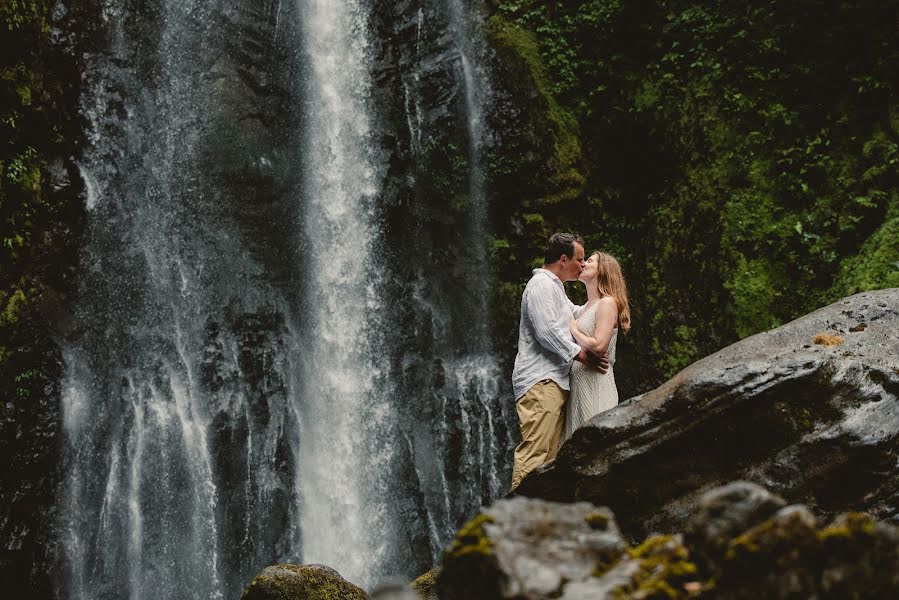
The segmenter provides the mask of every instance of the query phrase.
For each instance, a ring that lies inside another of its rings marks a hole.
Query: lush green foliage
[[[534,151],[545,168],[523,159],[510,166],[508,156],[521,156],[522,133],[510,132],[512,151],[491,174],[497,197],[495,255],[503,266],[497,299],[500,331],[515,331],[513,320],[525,264],[539,260],[542,239],[555,229],[575,229],[586,236],[589,248],[605,248],[619,256],[629,278],[634,312],[634,332],[624,339],[619,374],[626,394],[648,388],[700,357],[734,340],[778,325],[837,298],[866,289],[899,286],[899,99],[899,36],[895,36],[899,2],[747,2],[503,0],[491,18],[492,40],[502,61],[514,65],[502,77],[525,77],[544,99],[525,108],[545,115],[518,119],[519,124],[577,136],[578,158],[561,167],[562,152]],[[579,170],[581,186],[561,185],[562,174],[569,165]]]
[[[50,44],[49,3],[44,0],[2,0],[0,4],[0,29],[4,50],[0,58],[0,182],[0,338],[0,387],[4,398],[24,400],[43,391],[49,377],[44,364],[48,360],[43,348],[46,318],[37,314],[35,300],[54,294],[49,290],[62,288],[62,272],[71,261],[71,247],[64,241],[69,223],[78,218],[73,198],[54,194],[50,191],[48,157],[65,156],[71,152],[74,136],[71,129],[74,100],[71,67]]]

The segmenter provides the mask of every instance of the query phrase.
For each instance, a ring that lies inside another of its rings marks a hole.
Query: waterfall
[[[87,193],[88,224],[72,324],[63,341],[64,490],[59,499],[60,598],[234,598],[260,568],[279,562],[324,562],[365,587],[388,575],[414,576],[434,563],[455,530],[477,509],[506,491],[510,411],[507,373],[499,372],[487,338],[487,193],[480,172],[481,151],[488,138],[482,107],[489,95],[473,16],[453,0],[424,0],[390,8],[361,0],[236,0],[224,4],[208,0],[104,0],[99,6],[97,32],[84,57],[86,87],[81,99],[86,138],[79,166]],[[425,172],[439,143],[463,148],[464,182],[447,193],[466,197],[464,207],[445,208],[446,195],[427,199]],[[449,215],[441,235],[460,248],[447,269],[425,263],[414,252],[435,243],[422,211]],[[405,12],[413,32],[407,41],[380,34],[387,10]],[[405,161],[387,141],[403,137],[411,160]],[[407,44],[409,63],[393,64],[393,50]],[[396,190],[431,201],[413,207]],[[394,75],[403,80],[392,88],[375,82]],[[396,209],[407,226],[390,227]],[[436,80],[439,94],[423,93]]]
[[[472,19],[468,12],[463,0],[449,0],[450,26],[458,49],[465,109],[468,149],[468,189],[470,200],[468,235],[472,242],[477,262],[485,264],[487,260],[486,247],[486,229],[487,209],[481,162],[481,153],[486,134],[483,111],[489,92],[487,85],[487,77],[477,60],[478,56],[483,54],[483,48],[479,48],[471,27]],[[482,277],[473,282],[477,285],[476,294],[485,310],[487,297],[486,278]],[[481,330],[476,333],[482,344],[486,335],[486,331]],[[486,324],[483,318],[475,321],[477,327],[483,328]]]
[[[152,7],[136,2],[108,2],[101,10],[107,48],[85,57],[89,85],[83,96],[87,146],[79,166],[88,184],[89,231],[83,257],[75,325],[64,348],[63,415],[67,461],[60,527],[65,567],[64,595],[71,598],[230,598],[263,562],[300,553],[295,479],[299,434],[294,375],[298,370],[287,291],[271,280],[276,269],[267,263],[266,250],[249,242],[261,233],[244,216],[249,202],[254,213],[269,210],[273,220],[287,221],[288,209],[257,200],[273,185],[269,165],[277,160],[274,145],[246,125],[237,137],[228,124],[258,108],[235,100],[219,84],[234,77],[240,65],[220,60],[228,45],[227,24],[256,15],[219,12],[215,2],[168,0]],[[276,248],[284,241],[270,230],[264,244]],[[248,149],[240,156],[226,152],[237,143]],[[235,171],[251,182],[247,186],[233,179]],[[244,58],[265,64],[263,53]]]
[[[301,434],[302,523],[305,561],[336,566],[349,580],[366,584],[391,566],[385,563],[389,544],[387,504],[378,500],[393,453],[380,437],[389,431],[390,412],[377,356],[384,343],[379,338],[378,322],[385,308],[378,297],[385,265],[380,264],[376,212],[380,181],[372,146],[368,98],[370,89],[366,12],[357,1],[308,0],[303,4],[305,46],[310,72],[306,86],[306,142],[304,147],[306,208],[303,216],[307,266],[306,285],[309,343],[304,352],[307,362],[303,385],[305,427]]]
[[[491,261],[488,252],[488,196],[481,165],[482,150],[491,141],[484,111],[490,96],[486,63],[488,56],[482,33],[483,17],[478,3],[459,0],[426,0],[416,9],[394,19],[394,37],[404,41],[398,51],[399,85],[404,97],[402,116],[413,166],[408,178],[414,182],[412,209],[403,214],[402,246],[425,265],[408,268],[403,292],[396,302],[407,305],[407,325],[415,334],[402,343],[402,367],[396,378],[403,380],[403,395],[414,398],[410,421],[404,428],[414,473],[424,493],[421,502],[427,523],[432,565],[437,562],[459,525],[506,491],[510,477],[509,455],[513,444],[515,416],[508,388],[509,375],[501,369],[488,336]],[[446,206],[437,216],[428,209],[439,202]]]

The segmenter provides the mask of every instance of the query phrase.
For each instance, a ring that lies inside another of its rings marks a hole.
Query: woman
[[[571,436],[574,430],[597,414],[618,405],[618,392],[615,384],[613,368],[618,331],[627,332],[630,328],[630,315],[625,281],[618,261],[609,254],[597,252],[589,257],[579,279],[586,285],[588,300],[578,319],[570,321],[571,332],[578,344],[588,351],[599,355],[608,352],[609,367],[606,373],[601,373],[579,362],[572,365],[570,400],[566,418],[564,440]]]

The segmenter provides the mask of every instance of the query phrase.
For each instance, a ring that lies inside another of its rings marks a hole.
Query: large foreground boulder
[[[563,504],[521,497],[499,501],[461,529],[444,556],[436,587],[439,600],[475,599],[582,600],[669,598],[755,599],[760,598],[899,598],[899,529],[860,513],[845,513],[825,525],[804,505],[790,505],[756,484],[739,481],[701,496],[684,535],[655,535],[632,548],[619,535],[612,513],[587,503]]]
[[[899,455],[899,288],[856,294],[774,330],[747,338],[695,363],[652,392],[631,399],[591,420],[564,444],[556,461],[529,476],[518,489],[518,494],[568,502],[584,500],[612,507],[627,538],[639,539],[650,533],[680,530],[702,493],[737,478],[760,483],[790,502],[803,504],[826,519],[847,510],[862,510],[881,520],[899,520],[899,470],[896,466]]]
[[[347,581],[335,570],[324,565],[308,565],[280,564],[267,567],[260,572],[246,588],[241,596],[241,600],[369,600],[364,590]]]
[[[440,600],[543,598],[602,598],[611,590],[627,585],[637,570],[637,564],[631,560],[624,561],[627,547],[609,510],[586,503],[562,504],[518,497],[497,502],[461,529],[446,552],[437,580],[436,591]],[[620,563],[623,567],[609,568]]]

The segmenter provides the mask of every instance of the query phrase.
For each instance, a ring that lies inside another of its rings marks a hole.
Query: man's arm
[[[579,345],[575,343],[567,329],[567,315],[562,311],[567,311],[567,305],[558,301],[556,285],[553,281],[545,279],[534,282],[527,299],[527,311],[533,325],[535,336],[540,344],[548,350],[558,355],[567,361],[573,360],[583,351]]]

